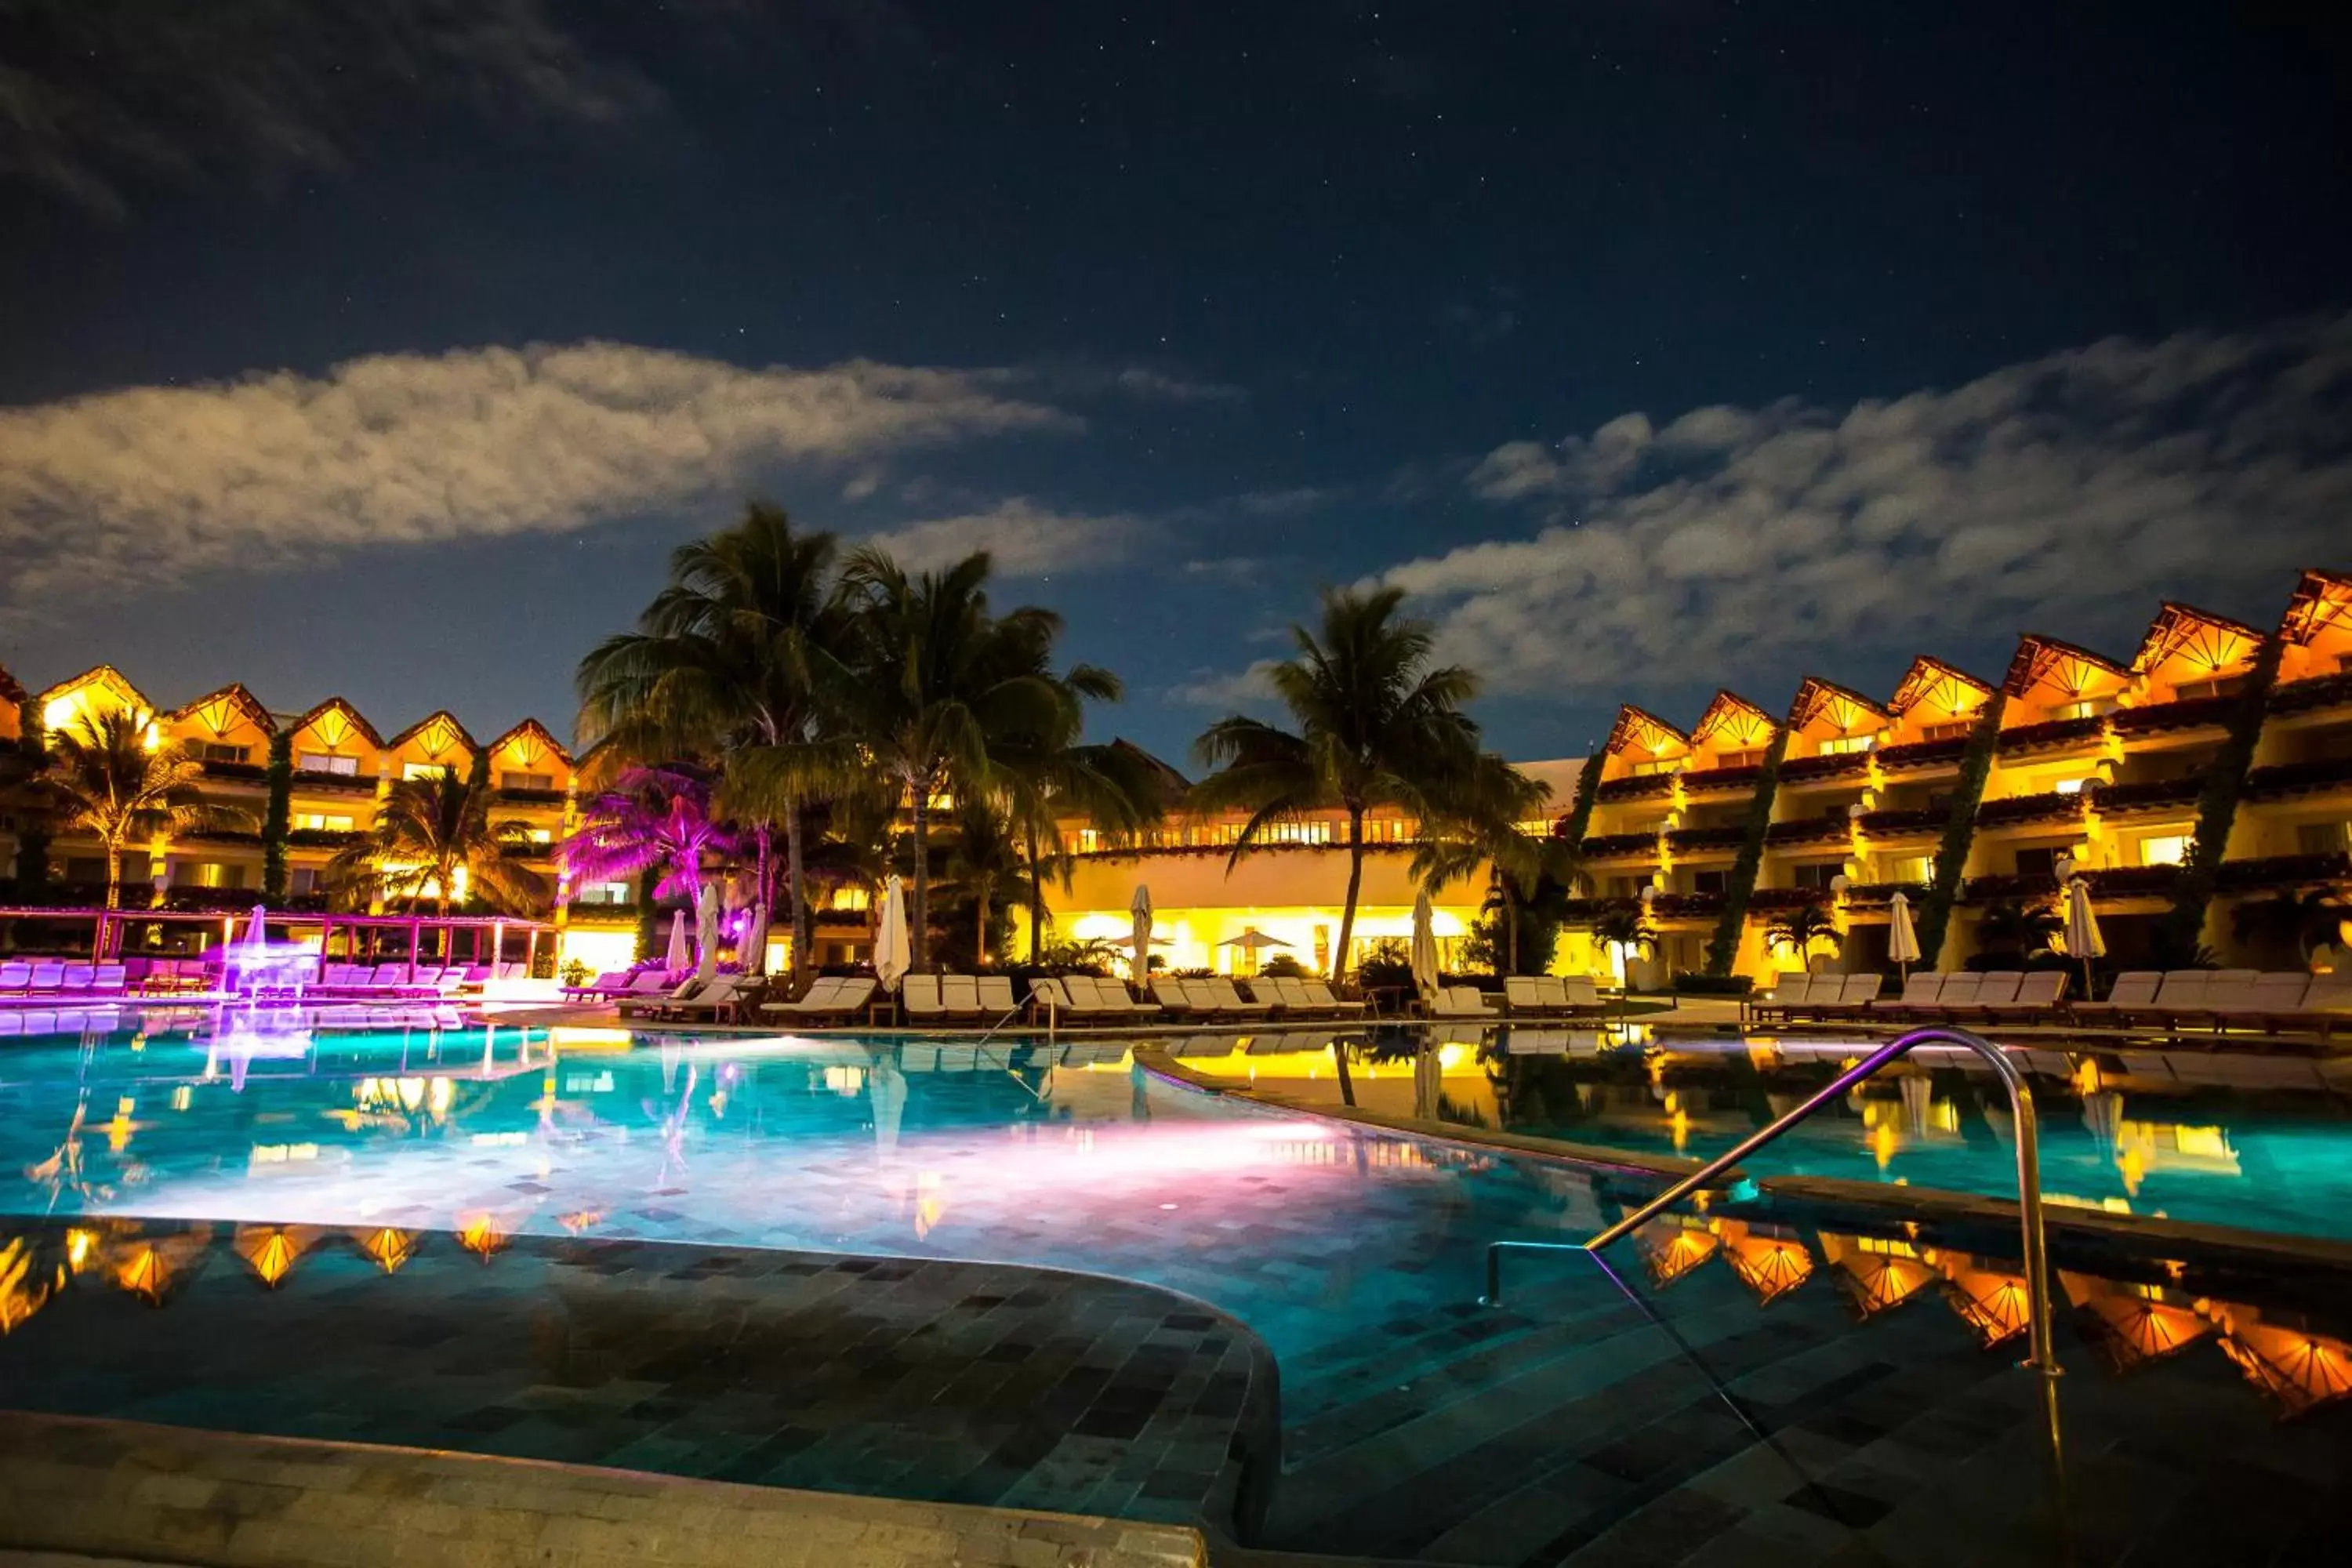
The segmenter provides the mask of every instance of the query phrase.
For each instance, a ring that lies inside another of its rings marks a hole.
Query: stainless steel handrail
[[[1500,1258],[1506,1250],[1566,1250],[1595,1252],[1620,1239],[1779,1139],[1799,1122],[1921,1045],[1937,1041],[1961,1046],[1985,1060],[2007,1089],[2012,1111],[2021,1215],[2021,1247],[2029,1293],[2030,1355],[2025,1364],[2051,1378],[2061,1373],[2054,1347],[2038,1152],[2038,1122],[2030,1082],[2001,1048],[1969,1030],[1932,1026],[1906,1032],[1863,1058],[1806,1100],[1581,1245],[1500,1240],[1488,1246],[1486,1304],[1500,1304]]]

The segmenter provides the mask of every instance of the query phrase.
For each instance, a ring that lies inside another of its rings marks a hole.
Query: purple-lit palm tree
[[[712,784],[698,769],[675,765],[629,767],[615,776],[612,787],[583,803],[581,826],[562,845],[563,860],[574,887],[583,882],[631,879],[651,869],[660,872],[653,894],[695,906],[701,893],[704,858],[730,856],[741,847],[736,832],[712,816]]]

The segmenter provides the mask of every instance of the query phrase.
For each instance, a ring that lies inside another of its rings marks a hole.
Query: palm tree
[[[1593,940],[1616,952],[1622,967],[1625,965],[1630,954],[1638,952],[1645,954],[1655,951],[1657,932],[1649,922],[1645,911],[1636,906],[1608,908],[1595,919],[1592,927]]]
[[[1445,816],[1424,821],[1411,869],[1420,885],[1433,895],[1445,884],[1486,867],[1489,876],[1488,911],[1500,920],[1503,934],[1502,973],[1519,973],[1521,910],[1538,901],[1561,902],[1578,873],[1578,848],[1560,837],[1528,834],[1519,825],[1538,814],[1548,797],[1544,787],[1494,753],[1481,753],[1463,796]]]
[[[2268,898],[2244,900],[2231,911],[2232,934],[2239,942],[2273,950],[2294,949],[2302,963],[2308,965],[2315,945],[2329,940],[2351,911],[2333,895],[2324,890],[2297,891],[2283,888]]]
[[[105,907],[120,908],[121,857],[130,842],[159,836],[174,837],[206,828],[235,827],[249,820],[246,814],[205,803],[196,788],[204,769],[181,742],[158,739],[152,745],[148,716],[121,710],[101,715],[86,714],[71,727],[51,738],[48,766],[39,781],[44,794],[57,803],[59,829],[89,833],[100,841],[106,863]]]
[[[1027,904],[1030,955],[1040,953],[1047,909],[1044,891],[1049,877],[1066,889],[1072,883],[1074,860],[1061,846],[1059,824],[1066,817],[1080,817],[1112,843],[1129,839],[1162,817],[1168,792],[1166,773],[1141,752],[1126,743],[1079,744],[1075,731],[1057,736],[1013,736],[1000,750],[999,776],[1023,845],[1029,884],[1036,895]]]
[[[1085,700],[1114,700],[1121,688],[1110,672],[1080,664],[1057,676],[1051,668],[1052,649],[1063,625],[1058,614],[1029,605],[995,616],[984,593],[992,558],[978,552],[945,570],[911,576],[883,551],[867,547],[846,558],[842,577],[852,607],[853,679],[844,691],[847,721],[861,747],[904,792],[911,816],[913,879],[909,958],[918,970],[929,963],[929,828],[938,796],[961,800],[1002,792],[1008,784],[1006,762],[1026,739],[1075,734]]]
[[[492,793],[478,767],[476,776],[461,779],[453,770],[394,783],[380,805],[373,831],[338,853],[329,870],[338,882],[390,899],[404,900],[412,909],[427,895],[436,898],[439,914],[447,916],[461,872],[471,894],[509,912],[524,912],[542,903],[545,892],[540,879],[509,858],[509,852],[530,845],[528,826],[519,821],[491,821]]]
[[[1768,949],[1788,949],[1798,955],[1801,963],[1809,968],[1811,956],[1817,944],[1826,943],[1833,953],[1843,949],[1843,934],[1829,909],[1819,903],[1811,902],[1778,912],[1769,921],[1765,934]]]
[[[838,694],[849,681],[843,659],[850,617],[833,568],[837,543],[829,532],[795,532],[782,508],[752,501],[735,527],[679,547],[671,556],[668,582],[640,616],[637,631],[609,637],[583,658],[577,676],[583,737],[604,737],[625,755],[650,763],[688,755],[715,759],[720,771],[719,806],[751,826],[761,900],[773,902],[772,826],[781,821],[785,837],[784,879],[791,908],[793,974],[805,974],[810,918],[803,889],[807,817],[814,806],[856,782],[861,759],[835,721]]]
[[[1293,626],[1297,657],[1272,667],[1268,678],[1297,728],[1291,731],[1238,714],[1215,722],[1195,743],[1196,755],[1215,772],[1193,788],[1192,805],[1205,810],[1238,808],[1250,812],[1229,858],[1228,867],[1264,845],[1273,827],[1326,811],[1344,813],[1349,872],[1331,974],[1341,977],[1349,963],[1364,858],[1363,821],[1374,807],[1392,807],[1425,824],[1457,819],[1474,807],[1479,757],[1477,726],[1462,710],[1478,686],[1465,668],[1433,665],[1431,627],[1400,614],[1403,593],[1393,587],[1365,592],[1326,590],[1319,631]]]
[[[1026,907],[1034,915],[1040,900],[1030,861],[1024,857],[1009,816],[996,805],[983,798],[966,799],[957,816],[957,836],[944,865],[945,882],[972,902],[976,931],[974,957],[977,967],[988,964],[991,921],[996,910],[1016,905]]]
[[[2064,921],[2054,904],[2042,904],[2028,907],[2015,900],[1999,900],[1986,907],[1976,926],[1979,949],[1990,952],[2015,952],[2021,959],[2031,958],[2051,951],[2064,928]]]
[[[651,895],[677,900],[691,907],[699,901],[705,857],[734,855],[740,847],[739,837],[712,817],[712,785],[700,770],[680,764],[630,767],[616,774],[611,787],[590,798],[582,807],[582,825],[562,845],[563,859],[574,884],[634,878],[648,870],[658,873]]]

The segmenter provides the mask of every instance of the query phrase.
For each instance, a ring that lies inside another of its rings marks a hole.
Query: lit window
[[[1671,773],[1677,770],[1680,765],[1679,759],[1654,759],[1633,763],[1630,769],[1631,776],[1654,776]]]
[[[2086,781],[2079,778],[2058,780],[2053,786],[2054,792],[2061,795],[2079,795],[2084,788]]]
[[[2352,823],[2320,822],[2298,825],[2296,829],[2298,851],[2305,854],[2328,854],[2352,848]]]
[[[1874,732],[1864,734],[1832,737],[1821,742],[1819,754],[1826,756],[1852,754],[1868,752],[1874,746],[1877,737]]]
[[[605,881],[587,884],[581,889],[573,900],[575,904],[608,905],[623,905],[632,901],[634,897],[632,886],[627,881]]]
[[[541,773],[505,772],[500,774],[500,788],[509,791],[525,791],[544,792],[554,788],[552,774]]]
[[[202,762],[242,764],[249,760],[250,747],[218,742],[202,742],[194,748],[196,757]]]
[[[527,831],[528,841],[536,845],[547,845],[552,843],[552,831],[546,828],[531,828]]]
[[[303,813],[293,816],[292,826],[297,829],[317,831],[350,831],[353,826],[353,818],[347,815],[333,815],[316,813]]]
[[[1921,731],[1925,741],[1930,742],[1967,738],[1973,727],[1972,723],[1965,719],[1950,721],[1924,725]]]
[[[2179,865],[2185,862],[2190,841],[2186,835],[2168,835],[2148,837],[2141,840],[2139,847],[2140,864],[2144,866]]]
[[[402,776],[404,781],[430,780],[454,776],[454,769],[450,764],[433,763],[404,763]]]
[[[359,758],[326,752],[305,752],[297,757],[297,767],[303,772],[352,776],[357,773]]]
[[[2116,705],[2111,699],[2084,698],[2057,705],[2052,710],[2052,720],[2060,721],[2088,719],[2101,716],[2113,710]]]
[[[1899,858],[1892,863],[1893,879],[1898,882],[1925,883],[1933,879],[1933,857],[1916,856]]]
[[[1759,748],[1721,752],[1717,765],[1726,768],[1737,768],[1760,765],[1764,753]]]

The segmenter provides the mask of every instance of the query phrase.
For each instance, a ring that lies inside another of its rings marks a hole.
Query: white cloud
[[[1194,679],[1171,687],[1165,695],[1171,703],[1227,710],[1264,707],[1275,698],[1270,674],[1278,661],[1269,658],[1256,660],[1241,671],[1227,673],[1199,672]]]
[[[789,464],[818,464],[1008,432],[1077,428],[1071,415],[1004,394],[1000,374],[851,362],[819,369],[748,368],[674,353],[595,342],[368,357],[312,378],[283,372],[191,387],[137,387],[0,413],[0,595],[22,605],[43,595],[118,594],[207,569],[299,566],[369,547],[550,531],[738,494],[761,473]]]
[[[1621,690],[1726,679],[1759,658],[1822,660],[1865,648],[1908,655],[1969,632],[2068,628],[2147,614],[2158,598],[2284,595],[2283,574],[2315,561],[2341,561],[2352,500],[2352,316],[2230,334],[2183,333],[2151,344],[2115,339],[2002,369],[1964,385],[1831,409],[1787,402],[1759,409],[1702,407],[1659,426],[1634,412],[1552,446],[1517,440],[1494,448],[1469,475],[1470,489],[1492,501],[1539,505],[1548,524],[1534,535],[1475,543],[1396,567],[1386,575],[1438,614],[1446,656],[1480,668],[1497,690],[1536,693],[1584,683]]]
[[[1012,577],[1035,577],[1101,568],[1121,560],[1140,532],[1137,521],[1122,514],[1092,515],[1062,513],[1016,496],[980,511],[908,523],[870,536],[866,542],[883,547],[910,572],[948,566],[978,550],[989,551],[998,574]]]

